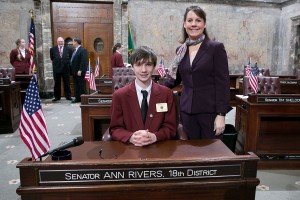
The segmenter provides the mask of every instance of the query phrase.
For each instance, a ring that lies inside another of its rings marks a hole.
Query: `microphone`
[[[103,74],[100,78],[100,79],[105,77],[106,75],[107,74]]]
[[[69,149],[67,148],[78,146],[84,143],[83,138],[81,137],[77,137],[75,138],[70,142],[67,143],[52,150],[50,150],[46,153],[40,156],[40,158],[45,157],[43,156],[51,155],[56,152],[62,150]]]

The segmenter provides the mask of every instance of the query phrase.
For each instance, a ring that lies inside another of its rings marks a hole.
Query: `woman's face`
[[[26,43],[24,39],[21,39],[20,46],[21,48],[25,48]]]
[[[117,49],[119,52],[122,52],[123,48],[123,45]]]
[[[190,39],[194,40],[198,38],[203,32],[206,26],[206,25],[203,19],[201,18],[192,11],[189,11],[187,14],[187,15],[186,19],[184,23],[184,27]]]

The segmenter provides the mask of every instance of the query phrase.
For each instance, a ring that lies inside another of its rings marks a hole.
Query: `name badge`
[[[168,110],[167,103],[157,103],[156,106],[156,111],[159,112],[167,112]]]

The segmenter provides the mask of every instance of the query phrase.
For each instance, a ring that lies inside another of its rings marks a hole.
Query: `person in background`
[[[182,83],[182,93],[180,99],[180,103],[181,117],[184,131],[187,133],[189,139],[222,139],[225,128],[225,115],[231,108],[229,104],[230,100],[230,82],[227,55],[223,44],[219,42],[214,41],[209,38],[206,28],[206,14],[199,6],[191,6],[186,9],[183,22],[181,46],[177,48],[176,53],[177,54],[172,64],[169,68],[169,79],[161,84],[172,88]]]
[[[11,51],[10,54],[10,62],[11,64],[15,69],[16,74],[29,74],[30,66],[30,51],[25,47],[26,45],[26,43],[24,39],[17,39],[15,43],[16,43],[16,48]]]
[[[88,53],[86,49],[81,46],[81,41],[79,38],[75,37],[73,41],[74,52],[73,53],[70,61],[71,65],[71,70],[73,77],[74,86],[75,98],[72,102],[72,103],[76,103],[81,102],[81,97],[79,97],[83,94],[86,94],[86,83],[84,78],[88,65]]]
[[[72,51],[69,47],[64,45],[64,40],[62,37],[58,37],[57,40],[57,45],[51,48],[50,51],[50,57],[52,61],[53,70],[54,82],[54,97],[53,102],[59,101],[61,98],[61,78],[63,79],[64,87],[64,94],[66,99],[70,101],[72,101],[71,95],[70,82],[70,60],[72,56]]]
[[[123,61],[122,55],[123,45],[120,43],[116,43],[113,48],[112,52],[113,54],[111,60],[111,64],[110,77],[112,77],[112,72],[113,72],[112,68],[119,67],[125,67],[125,65]]]
[[[156,142],[173,138],[176,134],[176,115],[175,100],[173,96],[173,92],[168,88],[153,82],[151,77],[157,62],[157,57],[153,50],[146,46],[142,46],[136,49],[135,49],[130,58],[132,63],[132,68],[136,77],[135,81],[115,91],[112,98],[111,117],[110,127],[109,129],[113,140],[117,140],[126,143],[131,143],[137,146],[145,146]]]

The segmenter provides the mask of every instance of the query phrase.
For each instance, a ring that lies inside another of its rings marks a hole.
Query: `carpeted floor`
[[[65,142],[69,142],[76,137],[81,136],[82,127],[81,126],[81,113],[80,104],[71,104],[70,101],[63,99],[56,103],[52,103],[50,99],[42,100],[43,104],[42,105],[45,116],[51,144],[51,149],[56,147]],[[1,189],[0,200],[13,200],[22,199],[16,194],[16,190],[20,183],[19,174],[16,164],[26,157],[30,157],[30,153],[29,151],[22,141],[19,135],[18,129],[16,132],[8,134],[0,134],[0,165],[1,169],[0,174],[1,178],[0,181]],[[256,197],[257,200],[300,200],[300,170],[258,170],[258,176],[260,180],[260,184],[257,188]],[[226,117],[226,123],[230,124],[234,124],[235,112],[234,108]]]

